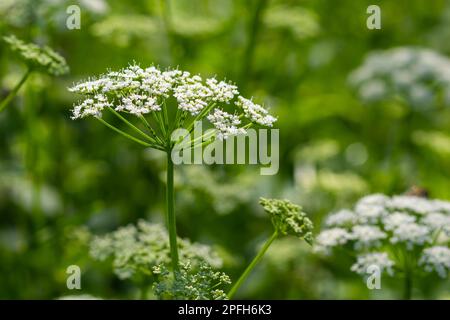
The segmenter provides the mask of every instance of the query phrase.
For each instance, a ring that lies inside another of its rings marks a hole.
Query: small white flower
[[[212,92],[212,100],[216,102],[220,102],[229,103],[235,96],[239,94],[239,91],[237,90],[237,86],[227,83],[223,81],[218,82],[215,78],[211,78],[206,80],[206,83],[209,88]]]
[[[72,119],[76,119],[83,118],[87,116],[102,117],[102,112],[104,108],[111,107],[112,105],[108,100],[106,96],[102,94],[97,94],[91,98],[85,99],[81,104],[74,106],[72,111],[73,115],[72,114]]]
[[[419,265],[422,265],[427,272],[431,272],[436,271],[440,277],[445,278],[447,277],[447,274],[450,269],[450,248],[443,246],[436,246],[425,249],[419,261]]]
[[[315,246],[315,251],[320,252],[325,254],[329,254],[332,248],[338,246],[342,246],[346,244],[352,237],[350,233],[346,230],[342,228],[331,228],[323,231],[317,236]]]
[[[355,242],[355,249],[357,249],[380,246],[381,240],[385,239],[388,235],[381,230],[381,229],[375,226],[361,225],[353,226],[351,234],[352,238]]]
[[[403,196],[396,196],[392,197],[388,207],[392,210],[399,211],[406,211],[410,212],[424,215],[430,212],[435,211],[433,202],[421,197],[413,196],[401,195]]]
[[[358,221],[363,224],[368,223],[375,223],[388,214],[386,207],[387,203],[389,202],[389,198],[383,195],[379,194],[375,194],[373,195],[369,195],[364,197],[358,201],[355,207],[355,211],[358,216]]]
[[[157,100],[150,96],[136,94],[132,94],[122,98],[122,104],[115,108],[116,111],[126,111],[132,114],[137,115],[147,114],[153,111],[160,111],[161,107],[157,104]]]
[[[384,229],[392,231],[403,224],[412,223],[416,221],[415,217],[405,213],[397,212],[395,212],[390,214],[383,218]]]
[[[357,221],[357,216],[353,211],[345,209],[339,211],[328,216],[325,222],[325,225],[329,227],[339,227],[350,226],[354,225]]]
[[[432,229],[433,230],[441,229],[445,231],[450,230],[450,215],[444,215],[446,214],[436,212],[432,212],[422,218],[421,222]]]
[[[393,235],[390,240],[392,244],[399,243],[405,243],[407,247],[410,251],[414,245],[423,245],[426,243],[431,241],[430,230],[428,227],[414,223],[406,223],[408,224],[403,224],[399,226],[393,230]]]
[[[277,119],[270,115],[266,109],[257,104],[253,103],[253,101],[249,99],[239,96],[236,105],[242,108],[246,117],[252,121],[261,125],[267,126],[271,127]]]
[[[430,107],[436,99],[436,93],[441,92],[448,92],[450,85],[450,60],[446,57],[428,49],[409,47],[400,47],[381,51],[377,51],[368,55],[363,64],[349,75],[349,83],[357,89],[358,94],[364,102],[373,102],[387,100],[397,96],[403,97],[412,107],[421,108]],[[450,102],[444,99],[444,104]]]
[[[369,267],[374,265],[378,267],[381,272],[385,271],[392,276],[394,272],[393,269],[394,263],[389,257],[387,253],[383,252],[373,252],[375,253],[370,253],[357,256],[357,261],[351,267],[351,271],[355,272],[361,275],[366,275]]]
[[[238,128],[241,122],[238,116],[230,114],[226,112],[219,109],[215,109],[212,113],[207,116],[207,118],[214,126],[218,131],[217,137],[221,140],[226,139],[231,136],[233,136],[246,133],[245,129],[241,128]]]

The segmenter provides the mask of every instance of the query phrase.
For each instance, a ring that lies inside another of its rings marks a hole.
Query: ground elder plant
[[[434,274],[442,278],[448,278],[450,267],[450,202],[439,200],[433,200],[415,196],[402,195],[390,197],[380,194],[375,194],[361,198],[352,210],[345,209],[331,214],[325,219],[324,228],[317,237],[315,243],[315,251],[325,255],[333,255],[345,254],[357,257],[351,267],[351,271],[361,275],[367,275],[370,267],[375,265],[385,275],[403,278],[403,297],[407,299],[411,298],[414,285],[416,279]]]
[[[69,69],[64,58],[47,46],[41,47],[32,43],[26,43],[13,35],[3,37],[3,41],[5,42],[12,52],[16,54],[16,57],[23,61],[27,65],[27,70],[19,81],[9,94],[0,104],[0,112],[3,111],[16,95],[19,90],[24,84],[32,72],[38,72],[45,73],[54,76],[59,76],[68,73]]]
[[[254,125],[271,127],[276,120],[265,108],[240,95],[237,86],[225,81],[220,81],[215,78],[203,79],[198,75],[192,75],[188,72],[175,69],[160,70],[154,66],[143,68],[135,64],[118,71],[109,71],[103,75],[76,84],[68,90],[83,96],[82,100],[73,107],[72,120],[92,117],[117,133],[147,148],[151,148],[165,152],[167,157],[166,206],[166,217],[169,236],[171,264],[175,277],[180,274],[179,248],[176,230],[176,219],[174,209],[174,165],[171,154],[177,142],[172,139],[172,132],[183,127],[190,135],[199,121],[208,121],[213,128],[190,142],[188,147],[192,149],[211,143],[216,139],[223,140],[233,136],[246,134],[246,130]],[[125,128],[116,126],[107,117],[115,117]]]

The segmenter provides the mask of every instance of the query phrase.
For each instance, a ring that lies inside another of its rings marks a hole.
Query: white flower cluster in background
[[[151,275],[153,266],[164,265],[170,265],[170,250],[168,233],[162,225],[158,224],[151,224],[142,220],[135,225],[130,225],[122,227],[115,231],[102,236],[97,236],[91,241],[90,248],[90,253],[93,258],[102,261],[112,257],[113,268],[116,275],[121,279],[131,278],[136,274]],[[194,265],[203,263],[207,263],[213,267],[218,268],[222,266],[222,259],[209,246],[196,243],[192,243],[188,240],[179,238],[178,241],[180,261],[189,261]]]
[[[144,69],[137,65],[132,65],[119,71],[110,71],[98,78],[78,83],[68,90],[83,95],[85,99],[73,107],[73,119],[77,119],[92,116],[101,118],[103,110],[110,108],[118,112],[130,114],[140,117],[149,113],[162,112],[162,108],[167,108],[168,101],[172,96],[176,102],[178,110],[184,113],[184,119],[189,115],[198,120],[207,117],[217,130],[219,139],[225,139],[230,136],[247,133],[240,119],[245,117],[248,122],[268,126],[272,126],[276,119],[270,115],[266,109],[241,96],[236,85],[213,78],[204,80],[198,75],[192,75],[188,72],[174,69],[169,69],[162,71],[153,66]],[[234,107],[234,115],[223,110],[226,107]]]
[[[356,89],[360,98],[364,101],[370,103],[383,101],[397,97],[402,98],[414,108],[425,108],[438,102],[439,96],[443,95],[443,101],[445,105],[450,105],[450,60],[444,56],[429,49],[410,47],[399,47],[381,51],[377,51],[369,54],[364,61],[362,65],[352,72],[349,77],[350,84]]]
[[[435,271],[443,278],[447,277],[448,270],[450,270],[450,248],[443,246],[435,246],[430,248],[425,249],[423,254],[419,262],[420,265],[423,265],[426,271],[431,272]]]
[[[409,257],[407,261],[418,261],[414,267],[420,267],[427,272],[435,272],[442,277],[446,277],[450,266],[450,250],[448,246],[450,239],[450,202],[405,195],[389,197],[381,194],[373,194],[362,198],[356,204],[353,210],[344,209],[327,216],[324,223],[325,227],[316,238],[315,251],[324,254],[332,254],[337,249],[343,249],[357,254],[357,261],[350,269],[361,274],[366,272],[364,268],[372,264],[378,265],[380,269],[392,274],[395,268],[400,269],[405,268],[405,257]]]
[[[389,257],[387,253],[381,252],[375,252],[373,253],[363,254],[357,257],[356,263],[351,266],[351,271],[355,272],[361,275],[366,275],[369,267],[374,265],[379,267],[381,272],[385,271],[386,272],[391,275],[393,274],[393,269],[394,263]]]

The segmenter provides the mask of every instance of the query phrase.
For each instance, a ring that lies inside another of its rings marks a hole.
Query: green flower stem
[[[97,119],[109,128],[120,134],[125,137],[138,143],[146,147],[150,147],[163,151],[164,149],[157,145],[152,144],[148,143],[126,133],[110,124],[104,120],[100,118],[97,118]]]
[[[2,112],[16,95],[19,90],[25,82],[29,76],[32,71],[30,68],[29,68],[25,74],[23,76],[19,82],[8,95],[0,104],[0,112]]]
[[[413,271],[411,267],[416,264],[414,264],[411,260],[412,256],[409,256],[407,252],[404,252],[403,259],[404,280],[403,295],[403,299],[405,300],[409,300],[412,298],[413,276]]]
[[[404,287],[403,292],[403,299],[406,300],[410,300],[412,297],[412,274],[410,271],[406,270],[405,271]]]
[[[139,115],[139,118],[141,121],[150,132],[152,136],[156,141],[158,143],[161,145],[164,145],[164,143],[161,139],[156,133],[154,129],[152,128],[150,124],[147,120],[143,115]]]
[[[165,140],[167,134],[163,122],[160,112],[153,112],[151,113],[155,121],[158,125],[159,126],[159,130],[161,133],[164,140]]]
[[[116,111],[113,108],[109,107],[109,110],[132,129],[140,135],[152,143],[156,143],[156,141],[149,136],[143,132],[138,128],[126,119]]]
[[[167,151],[167,170],[166,193],[166,198],[167,214],[166,218],[169,234],[170,247],[170,251],[172,263],[172,267],[174,272],[179,270],[179,265],[178,248],[177,241],[176,222],[176,218],[174,210],[174,165],[171,158],[171,150],[170,147]]]
[[[272,235],[266,242],[256,256],[248,266],[229,292],[227,296],[230,300],[231,299],[242,284],[246,279],[250,273],[257,264],[261,259],[272,243],[277,237],[278,235],[278,231],[274,231]]]

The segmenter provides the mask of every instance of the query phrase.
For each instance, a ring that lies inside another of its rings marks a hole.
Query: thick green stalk
[[[231,299],[242,284],[246,279],[250,273],[257,264],[261,259],[272,243],[277,237],[279,232],[275,231],[272,235],[266,242],[256,256],[245,270],[238,280],[233,286],[232,288],[227,295],[229,299]]]
[[[410,300],[412,297],[412,275],[410,271],[406,270],[405,273],[404,286],[403,295],[403,299],[406,300]]]
[[[177,243],[176,220],[174,209],[174,165],[171,158],[171,149],[169,148],[167,152],[167,170],[166,193],[166,205],[167,209],[166,216],[167,225],[169,233],[170,249],[171,258],[172,262],[172,267],[174,272],[179,270],[178,246]]]
[[[30,74],[31,73],[31,69],[28,69],[26,73],[24,75],[19,82],[8,95],[0,104],[0,112],[2,112],[7,106],[10,102],[16,95],[19,90],[25,82]]]

